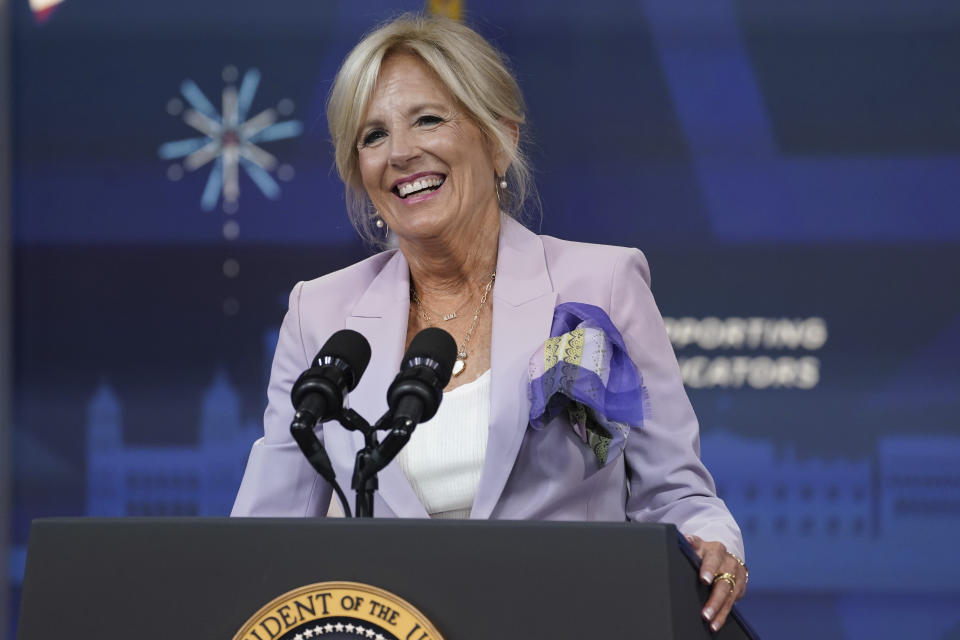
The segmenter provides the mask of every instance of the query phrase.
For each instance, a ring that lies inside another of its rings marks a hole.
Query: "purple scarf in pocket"
[[[648,401],[640,373],[629,356],[623,338],[606,313],[597,306],[581,303],[564,303],[556,307],[549,338],[531,358],[529,366],[530,427],[539,431],[554,417],[566,412],[576,433],[593,450],[602,467],[622,453],[632,429],[641,429]]]

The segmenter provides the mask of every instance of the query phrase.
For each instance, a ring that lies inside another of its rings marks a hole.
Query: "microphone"
[[[440,328],[427,328],[417,334],[413,339],[401,363],[401,370],[389,388],[387,394],[389,422],[392,426],[391,431],[373,454],[374,469],[382,469],[391,461],[408,441],[416,425],[430,419],[435,415],[442,399],[443,389],[449,382],[457,353],[457,346],[450,334]]]
[[[419,332],[413,339],[401,363],[401,370],[389,388],[387,394],[387,400],[395,427],[399,422],[411,422],[415,424],[427,421],[435,415],[441,401],[443,388],[448,384],[452,374],[452,369],[457,353],[457,346],[451,335],[442,329],[430,327]]]
[[[312,366],[301,374],[291,390],[291,399],[296,412],[290,427],[291,434],[309,463],[334,489],[346,515],[350,518],[350,510],[345,496],[336,479],[335,472],[328,455],[314,430],[315,424],[340,416],[343,412],[344,396],[356,387],[369,362],[371,354],[369,343],[360,333],[350,330],[342,330],[335,333],[328,339],[312,362]]]
[[[356,387],[368,364],[371,356],[370,346],[366,339],[356,331],[346,329],[335,332],[323,346],[314,359],[311,367],[302,373],[292,387],[291,398],[296,413],[293,424],[313,429],[317,422],[324,422],[338,415],[342,410],[345,395]]]

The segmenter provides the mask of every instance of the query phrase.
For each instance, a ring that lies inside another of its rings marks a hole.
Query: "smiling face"
[[[402,243],[466,237],[486,224],[496,224],[499,219],[495,188],[496,162],[490,143],[433,72],[416,55],[397,51],[384,59],[357,141],[359,168],[363,187],[384,220]]]

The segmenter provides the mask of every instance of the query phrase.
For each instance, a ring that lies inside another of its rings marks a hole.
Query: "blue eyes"
[[[381,128],[377,128],[366,133],[362,138],[360,146],[364,147],[374,145],[383,139],[387,136],[387,131]],[[434,115],[424,115],[417,118],[415,122],[416,126],[432,127],[440,124],[445,121],[442,117]]]

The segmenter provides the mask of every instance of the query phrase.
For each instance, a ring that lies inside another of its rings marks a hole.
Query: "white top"
[[[478,379],[445,393],[437,413],[431,420],[417,426],[408,443],[401,451],[398,457],[403,471],[431,517],[468,519],[477,489],[487,445],[490,411],[490,372],[488,368]]]

